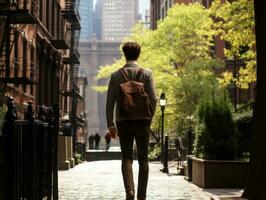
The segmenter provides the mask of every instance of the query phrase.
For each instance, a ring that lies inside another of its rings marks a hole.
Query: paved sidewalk
[[[121,161],[117,160],[110,161],[103,161],[85,162],[68,171],[59,171],[59,199],[62,200],[125,200],[121,171],[120,172]],[[169,175],[159,172],[163,165],[160,163],[150,163],[150,175],[147,196],[147,200],[210,200],[210,197],[206,195],[207,194],[194,185],[186,181],[183,176],[179,176],[175,174],[176,172],[175,167],[172,168],[170,163],[170,173]],[[134,168],[135,182],[137,182],[137,170],[138,166],[137,161],[134,161],[133,168]]]
[[[211,197],[211,200],[241,200],[241,198],[240,198],[243,192],[243,189],[233,188],[213,188],[211,189],[203,189],[204,192]]]

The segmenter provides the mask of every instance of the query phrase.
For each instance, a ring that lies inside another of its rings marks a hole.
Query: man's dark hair
[[[122,49],[126,58],[126,60],[137,60],[140,54],[141,50],[141,48],[139,44],[135,42],[127,42],[123,45]]]

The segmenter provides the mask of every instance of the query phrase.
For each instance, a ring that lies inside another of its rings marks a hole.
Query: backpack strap
[[[137,73],[136,77],[136,81],[139,81],[141,76],[144,71],[144,69],[140,67]]]
[[[139,81],[141,76],[144,71],[144,69],[143,68],[139,68],[135,79],[137,81]],[[128,75],[127,75],[126,71],[122,68],[120,68],[119,71],[122,75],[126,81],[129,81]]]
[[[119,71],[122,75],[127,82],[129,80],[127,74],[123,68],[120,68]]]

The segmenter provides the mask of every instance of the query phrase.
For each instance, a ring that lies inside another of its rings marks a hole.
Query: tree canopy
[[[211,56],[210,49],[213,44],[213,38],[216,32],[213,29],[213,21],[208,11],[201,5],[197,3],[188,5],[180,4],[176,4],[169,10],[166,18],[158,22],[158,29],[154,30],[149,29],[140,24],[135,26],[131,35],[124,40],[127,41],[136,41],[141,45],[142,49],[141,55],[138,61],[139,64],[152,70],[157,89],[158,95],[163,91],[166,95],[167,99],[166,114],[166,128],[171,129],[177,127],[179,122],[194,114],[197,106],[200,100],[203,96],[212,94],[219,91],[219,85],[214,69],[222,65],[221,62]],[[111,65],[101,67],[96,78],[101,79],[109,78],[111,73],[122,66],[126,61],[122,58]],[[154,122],[158,122],[160,115],[159,109],[157,109]]]
[[[255,35],[254,28],[255,24],[254,15],[254,6],[252,0],[223,1],[219,0],[215,0],[212,4],[210,11],[211,14],[215,20],[214,26],[213,26],[216,31],[216,35],[219,35],[227,44],[225,48],[225,54],[227,58],[231,59],[235,59],[244,61],[240,68],[238,77],[233,77],[233,74],[230,72],[225,72],[221,81],[222,84],[227,85],[232,82],[236,83],[238,87],[243,88],[248,88],[250,83],[256,81],[256,64],[255,41]]]

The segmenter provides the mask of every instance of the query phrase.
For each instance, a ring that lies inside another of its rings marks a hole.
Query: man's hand
[[[109,129],[109,133],[112,139],[117,139],[118,135],[118,132],[116,128],[114,127],[110,127]]]

